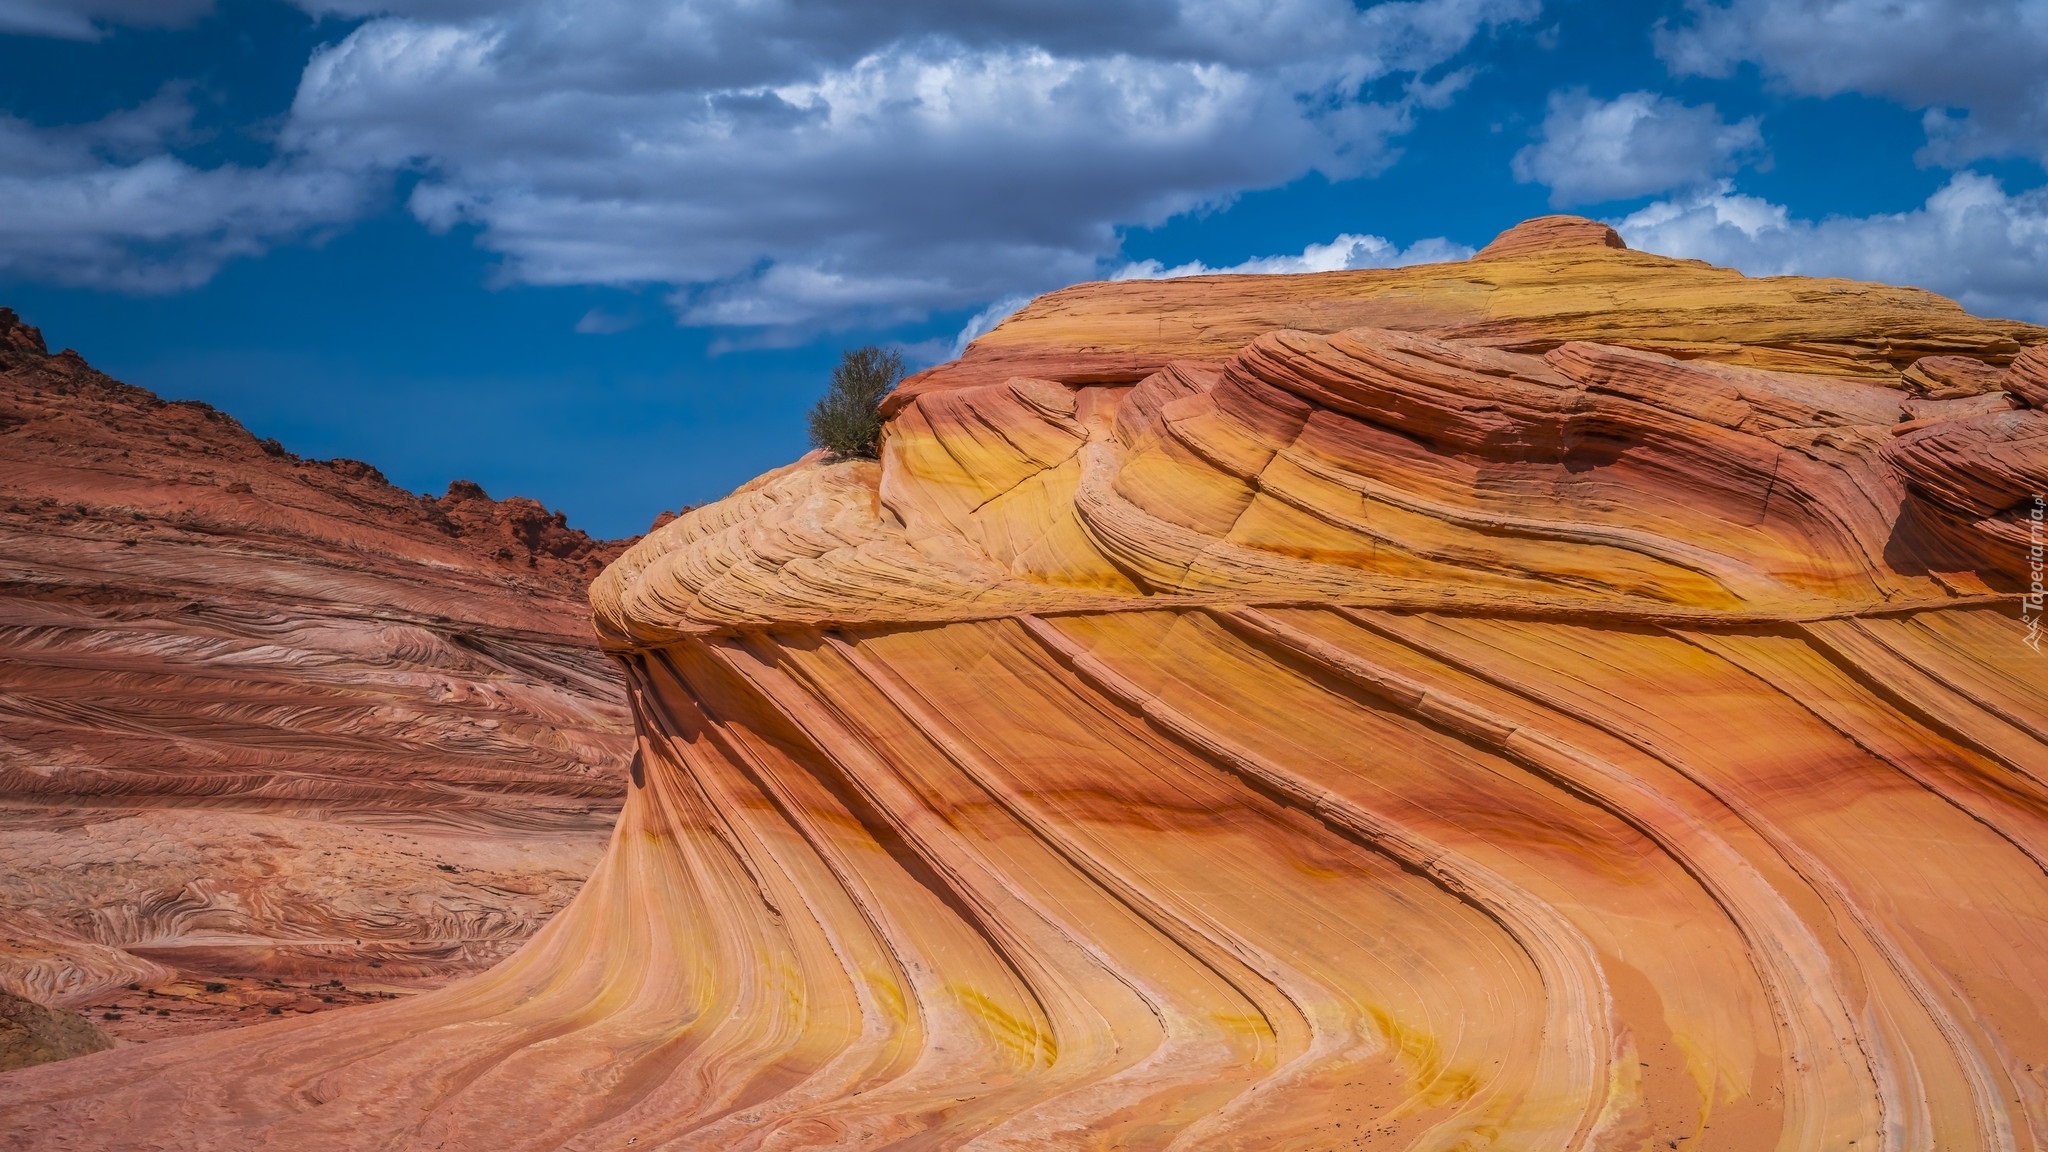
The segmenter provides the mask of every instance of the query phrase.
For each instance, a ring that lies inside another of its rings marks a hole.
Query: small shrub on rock
[[[871,346],[845,351],[839,365],[833,370],[830,388],[808,415],[811,444],[824,450],[835,460],[877,458],[883,421],[879,406],[884,397],[905,374],[900,354]]]

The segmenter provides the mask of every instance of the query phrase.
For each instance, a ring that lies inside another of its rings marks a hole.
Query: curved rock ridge
[[[1579,248],[1627,249],[1627,244],[1611,226],[1581,217],[1566,215],[1553,215],[1527,220],[1504,232],[1474,255],[1474,259],[1483,260],[1552,253]]]
[[[971,344],[961,358],[912,376],[890,399],[890,411],[929,391],[999,382],[1019,374],[1072,384],[1137,382],[1175,359],[1224,360],[1262,333],[1286,328],[1325,335],[1361,326],[1409,331],[1541,354],[1569,340],[1585,340],[1737,365],[1858,378],[1892,386],[1922,356],[1959,356],[2001,367],[2023,348],[2048,341],[2048,328],[1971,316],[1949,299],[1918,289],[1804,277],[1749,278],[1733,270],[1627,250],[1604,224],[1561,215],[1529,221],[1502,234],[1474,261],[1282,276],[1218,276],[1083,284],[1042,296]]]
[[[1476,280],[1520,286],[1536,342],[1378,322],[1312,330],[1280,322],[1194,356],[1176,331],[1190,315],[1250,324],[1273,299],[1352,307],[1350,275],[1083,287],[1038,302],[983,341],[1035,350],[1041,370],[993,377],[985,350],[898,396],[879,462],[801,461],[657,529],[609,566],[590,591],[601,640],[624,667],[638,736],[632,788],[605,858],[575,901],[514,957],[465,984],[395,1003],[19,1072],[0,1082],[0,1139],[19,1147],[987,1149],[2031,1149],[2048,1142],[2048,667],[2027,642],[2029,546],[2015,539],[2048,475],[2029,392],[2048,331],[1974,318],[1924,293],[1738,276],[1587,243],[1580,228],[1409,279],[1412,308],[1458,310]],[[1122,332],[1136,379],[1104,378],[1091,347],[1055,361],[1057,316]],[[1597,261],[1662,277],[1651,294],[1586,289]],[[1773,329],[1834,335],[1823,353],[1746,339]]]
[[[929,621],[1266,600],[1608,620],[1818,619],[1996,599],[2024,574],[2013,535],[2048,471],[2048,414],[2012,406],[2007,393],[1937,402],[1861,380],[1768,371],[1575,340],[1540,356],[1388,329],[1356,328],[1325,337],[1288,329],[1259,336],[1220,366],[1178,360],[1134,386],[1067,386],[1035,378],[929,392],[911,399],[891,421],[880,464],[798,464],[660,528],[608,569],[591,591],[599,632],[624,648],[759,624]]]
[[[627,543],[594,541],[530,499],[495,500],[467,482],[437,500],[401,491],[360,461],[303,461],[203,404],[168,402],[97,373],[74,353],[49,354],[36,330],[0,309],[0,970],[0,990],[82,1009],[120,1039],[147,1039],[357,1000],[330,980],[388,989],[438,983],[502,959],[569,899],[598,857],[622,795],[630,725],[615,676],[594,643],[582,599],[588,578]]]

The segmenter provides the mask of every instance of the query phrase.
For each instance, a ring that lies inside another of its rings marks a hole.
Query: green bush
[[[827,451],[830,459],[877,458],[883,419],[879,408],[883,398],[905,374],[900,354],[871,346],[845,351],[839,365],[833,370],[830,388],[809,413],[809,431],[812,444]]]

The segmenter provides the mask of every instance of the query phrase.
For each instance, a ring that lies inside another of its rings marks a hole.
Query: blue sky
[[[1988,313],[2048,321],[2048,0],[1707,0],[1625,4],[1572,0],[1024,0],[833,3],[799,0],[0,0],[0,301],[109,372],[168,396],[207,399],[304,455],[366,458],[403,486],[437,493],[458,476],[544,500],[599,536],[639,532],[659,510],[708,500],[803,451],[803,414],[842,347],[879,341],[931,363],[1028,295],[1084,279],[1236,268],[1283,271],[1455,258],[1525,216],[1565,210],[1614,221],[1635,246],[1771,273],[1834,274],[1924,285]]]

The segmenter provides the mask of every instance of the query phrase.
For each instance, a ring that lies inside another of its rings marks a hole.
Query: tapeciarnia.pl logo
[[[2048,513],[2048,495],[2036,492],[2030,515],[2030,588],[2022,599],[2021,618],[2026,630],[2024,642],[2038,654],[2040,654],[2041,625],[2044,608],[2044,513]]]

